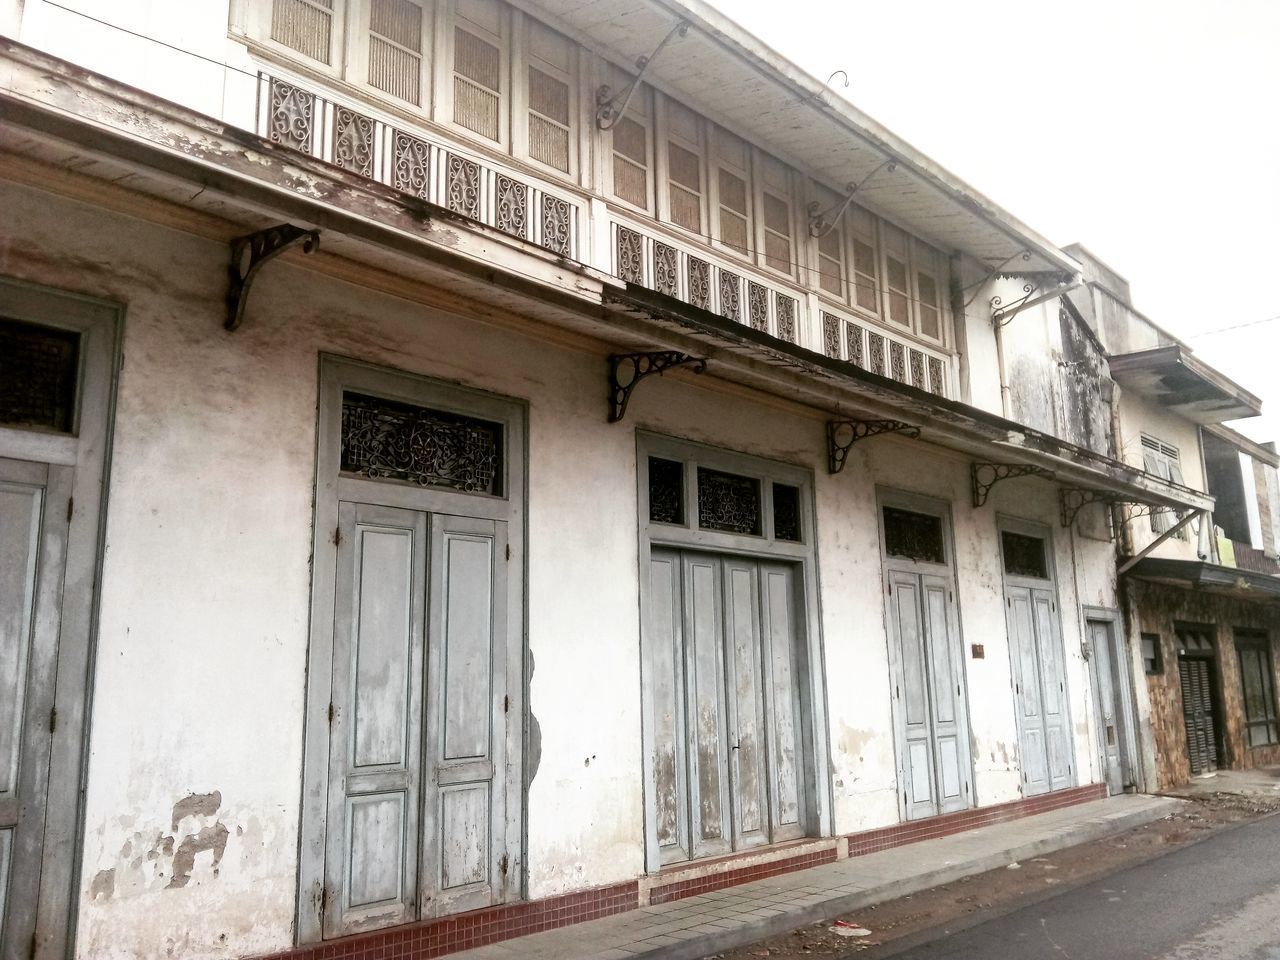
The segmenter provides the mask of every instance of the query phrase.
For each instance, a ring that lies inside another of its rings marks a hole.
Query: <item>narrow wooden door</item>
[[[1217,734],[1214,710],[1211,662],[1205,657],[1187,658],[1179,659],[1179,668],[1190,772],[1193,776],[1217,770],[1218,765]]]
[[[893,570],[889,571],[891,623],[899,658],[901,679],[894,689],[902,753],[900,764],[906,819],[917,819],[965,808],[968,804],[968,737],[965,719],[965,693],[947,579],[939,575]]]
[[[340,502],[336,593],[326,876],[325,936],[336,936],[490,904],[501,898],[506,884],[504,836],[506,723],[505,650],[505,524],[360,503]]]
[[[51,738],[51,722],[67,532],[67,492],[71,469],[0,458],[0,957],[27,957],[33,951],[36,909],[43,853]]]
[[[1107,621],[1089,620],[1088,625],[1092,650],[1091,660],[1095,685],[1095,705],[1101,757],[1109,794],[1114,795],[1124,791],[1125,778],[1119,693],[1115,668],[1115,651],[1112,639],[1112,625]]]
[[[1011,585],[1006,588],[1007,612],[1020,740],[1020,755],[1025,795],[1035,795],[1070,786],[1072,771],[1070,735],[1067,717],[1062,648],[1056,624],[1056,606],[1048,589]]]

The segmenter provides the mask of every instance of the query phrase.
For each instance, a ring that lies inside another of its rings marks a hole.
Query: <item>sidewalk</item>
[[[1126,795],[1080,804],[1025,818],[869,854],[550,931],[540,933],[450,955],[458,960],[633,960],[662,957],[668,960],[691,960],[961,878],[1117,833],[1161,818],[1181,808],[1185,801],[1164,797]]]

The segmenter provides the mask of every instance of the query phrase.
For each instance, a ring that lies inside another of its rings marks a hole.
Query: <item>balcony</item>
[[[257,81],[256,134],[443,208],[512,237],[751,328],[887,378],[944,397],[955,397],[953,357],[887,330],[847,309],[821,300],[816,292],[685,238],[660,222],[627,215],[586,194],[551,183],[522,168],[506,165],[424,127],[382,113],[369,104],[315,89],[297,79],[261,72]]]

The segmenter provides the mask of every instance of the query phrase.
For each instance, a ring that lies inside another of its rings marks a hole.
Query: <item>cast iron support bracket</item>
[[[635,63],[637,74],[624,90],[614,92],[607,84],[599,87],[596,92],[596,125],[601,130],[610,130],[624,117],[627,109],[649,66],[675,36],[686,37],[691,24],[689,20],[680,20],[674,25],[649,56],[640,56]]]
[[[857,441],[885,433],[902,433],[913,438],[920,437],[920,428],[897,420],[863,420],[852,419],[827,421],[827,430],[829,461],[829,473],[836,474],[843,470],[849,450]]]
[[[971,463],[972,496],[973,506],[977,508],[982,507],[987,501],[991,489],[1000,481],[1025,476],[1039,476],[1053,478],[1053,471],[1043,467],[1033,465],[988,463]]]
[[[225,330],[234,331],[242,324],[250,286],[258,271],[264,264],[290,248],[300,244],[305,254],[314,252],[319,246],[319,232],[298,227],[291,224],[280,224],[255,233],[233,239],[231,243],[231,259],[228,268],[229,286],[226,300],[227,314],[224,324]]]
[[[1086,506],[1093,503],[1116,504],[1124,501],[1112,494],[1083,488],[1062,488],[1059,492],[1061,523],[1064,528],[1071,527],[1081,509]]]
[[[669,368],[691,365],[694,373],[701,374],[706,370],[707,360],[674,351],[656,351],[625,354],[613,354],[608,357],[609,365],[610,406],[608,422],[615,423],[623,420],[631,393],[641,380],[655,373],[661,375]]]

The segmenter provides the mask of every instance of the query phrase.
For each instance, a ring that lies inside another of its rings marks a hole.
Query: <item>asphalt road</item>
[[[1272,816],[1240,827],[1226,830],[1152,861],[1122,871],[921,946],[892,954],[898,960],[1280,960],[1280,816]]]

